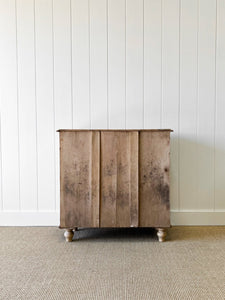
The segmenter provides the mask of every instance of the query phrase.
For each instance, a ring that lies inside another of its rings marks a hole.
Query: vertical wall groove
[[[71,45],[70,50],[71,69],[71,111],[72,117],[71,115],[72,121],[72,128],[74,128],[74,113],[73,115],[74,107],[74,101],[73,84],[73,42],[72,35],[73,31],[72,24],[72,0],[70,0],[70,41]]]
[[[178,105],[178,142],[178,209],[180,212],[180,125],[181,107],[181,68],[181,4],[182,0],[179,0],[179,73],[178,77],[179,77],[178,91],[179,97],[178,95],[179,100]]]
[[[127,0],[125,0],[125,37],[124,35],[125,41],[125,130],[127,127],[127,91],[126,93],[127,85],[127,76],[126,59],[126,53],[127,49],[126,44],[127,41],[126,36],[127,28],[126,30],[127,26]]]
[[[197,0],[197,4],[198,4],[197,8],[198,8],[197,12],[198,16],[197,27],[197,62],[196,66],[197,72],[196,93],[196,155],[198,158],[199,152],[199,114],[199,1],[201,0]],[[197,201],[196,206],[197,204],[197,209],[199,209],[198,189],[198,187],[197,186],[197,192],[196,190],[197,197]],[[198,159],[197,162],[197,176],[199,176],[199,168]]]
[[[145,107],[145,96],[144,92],[145,86],[145,79],[144,81],[145,77],[144,75],[145,73],[145,69],[144,65],[145,66],[144,62],[145,62],[145,32],[144,27],[145,29],[145,17],[144,13],[145,7],[145,0],[143,0],[143,13],[142,11],[143,17],[143,37],[142,35],[143,43],[143,51],[142,56],[143,54],[143,60],[142,62],[143,66],[143,70],[142,74],[143,78],[142,90],[143,94],[143,102],[142,119],[142,127],[144,130],[145,126],[145,113],[144,115]]]
[[[217,107],[217,30],[218,26],[217,22],[218,10],[218,1],[216,0],[216,11],[215,30],[215,91],[214,114],[214,138],[213,145],[214,143],[213,152],[214,169],[213,172],[214,186],[213,197],[214,197],[213,201],[214,201],[213,205],[213,209],[215,212],[216,196],[216,182],[215,173],[216,163],[215,165],[216,157],[216,125]]]
[[[89,36],[88,40],[89,54],[89,59],[88,57],[89,61],[89,111],[90,127],[91,130],[92,126],[92,112],[91,114],[92,109],[91,92],[91,77],[90,70],[91,60],[90,53],[91,49],[90,34],[90,1],[92,0],[88,0],[88,38]]]
[[[107,67],[106,65],[107,71],[107,129],[109,129],[110,122],[109,117],[109,60],[108,62],[109,58],[109,32],[108,25],[109,21],[108,0],[106,0],[106,16],[107,22],[106,20],[107,34],[107,38],[106,36],[107,43],[107,47],[106,45],[107,51]]]
[[[53,134],[54,146],[54,162],[55,160],[54,169],[54,180],[55,184],[54,195],[54,210],[56,210],[57,206],[57,202],[56,197],[57,193],[56,190],[57,186],[56,181],[57,183],[56,177],[57,179],[56,166],[56,132],[55,109],[55,85],[54,72],[55,74],[54,65],[54,22],[53,18],[54,14],[54,3],[53,5],[54,0],[52,0],[51,4],[52,6],[52,21],[51,19],[52,27],[52,89],[53,101],[52,105],[53,111],[53,126],[54,130]],[[58,149],[57,150],[58,152]]]
[[[16,56],[16,87],[17,105],[17,131],[18,141],[17,139],[18,147],[18,168],[19,186],[18,185],[19,192],[19,196],[18,194],[19,202],[19,210],[21,210],[21,202],[20,183],[21,182],[20,175],[21,174],[20,167],[20,137],[19,132],[20,132],[19,108],[19,96],[18,85],[19,87],[18,78],[18,38],[17,33],[18,35],[17,22],[17,0],[15,0],[15,25],[16,43],[16,50],[15,48]],[[3,207],[4,209],[4,206]]]
[[[35,12],[36,6],[36,0],[34,0],[33,3],[33,11],[34,17],[33,15],[34,21],[33,27],[34,33],[33,32],[34,36],[34,91],[35,97],[34,95],[35,105],[35,125],[36,143],[36,174],[37,180],[36,178],[37,185],[36,206],[37,212],[39,209],[39,205],[38,186],[38,144],[37,125],[37,67],[36,48],[36,16]]]
[[[161,0],[161,93],[160,110],[160,128],[162,128],[163,122],[163,24],[164,26],[163,17],[163,1],[165,0]]]

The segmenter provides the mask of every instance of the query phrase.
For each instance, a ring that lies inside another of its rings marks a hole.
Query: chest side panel
[[[145,227],[170,227],[170,213],[169,190],[169,170],[170,138],[170,132],[165,132],[155,131],[149,132],[141,131],[139,137],[139,210],[140,226]]]
[[[100,135],[99,131],[69,132],[60,132],[60,227],[64,228],[83,227],[99,227],[99,185]]]
[[[100,217],[100,223],[101,227],[138,227],[138,131],[130,132],[107,132],[103,131],[101,134],[101,194]]]

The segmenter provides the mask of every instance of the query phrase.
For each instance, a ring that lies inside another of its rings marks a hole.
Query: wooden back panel
[[[130,132],[103,131],[101,134],[101,195],[100,218],[100,227],[138,227],[138,131]]]
[[[170,131],[144,130],[123,131],[89,130],[62,130],[60,136],[60,228],[88,227],[170,227],[169,183],[169,162],[170,140]]]
[[[86,131],[82,132],[78,131],[73,132],[65,131],[60,132],[60,227],[63,228],[86,227],[99,227],[99,189],[100,155],[100,133],[97,131]]]
[[[139,135],[139,226],[144,227],[170,227],[170,213],[169,190],[169,167],[170,159],[169,161],[170,145],[170,131],[141,131]]]

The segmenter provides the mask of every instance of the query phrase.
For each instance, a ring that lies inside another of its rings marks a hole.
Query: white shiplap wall
[[[57,128],[174,128],[171,144],[171,210],[172,224],[225,224],[225,23],[225,0],[11,0],[0,0],[0,147],[0,225],[59,225],[59,148]]]

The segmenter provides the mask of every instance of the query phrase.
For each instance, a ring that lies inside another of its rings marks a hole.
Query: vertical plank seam
[[[53,103],[52,101],[53,109],[53,126],[54,130],[53,134],[54,134],[53,138],[54,142],[54,176],[55,180],[54,199],[55,199],[54,203],[55,207],[54,206],[55,211],[57,210],[56,203],[57,205],[56,197],[57,193],[56,192],[57,184],[56,175],[57,177],[56,170],[56,135],[57,133],[55,132],[56,128],[55,129],[56,123],[55,104],[55,64],[54,41],[54,6],[53,1],[55,0],[52,0],[52,97]]]
[[[124,21],[125,28],[124,33],[125,31],[125,35],[124,37],[125,41],[124,45],[125,55],[125,67],[124,74],[125,78],[124,83],[125,87],[124,91],[125,103],[124,101],[125,109],[125,120],[124,118],[125,124],[125,130],[127,127],[127,0],[124,1],[125,7],[125,23]]]
[[[128,137],[128,158],[129,156],[128,162],[128,166],[129,182],[129,210],[130,208],[129,213],[129,219],[130,223],[129,225],[131,228],[132,222],[132,196],[131,185],[131,181],[132,173],[131,175],[132,170],[131,165],[131,142],[132,138],[131,136],[132,132],[128,132],[130,133],[127,133]]]
[[[96,212],[95,211],[93,207],[93,196],[92,192],[93,190],[92,188],[93,184],[92,179],[93,179],[92,175],[93,169],[93,156],[94,140],[93,135],[96,133],[92,131],[89,132],[91,138],[90,139],[91,150],[90,153],[90,158],[89,162],[90,170],[88,175],[89,175],[90,188],[89,195],[89,199],[91,203],[90,219],[91,223],[90,226],[95,226],[95,214],[92,212]],[[89,215],[86,210],[85,214],[87,217],[88,220],[88,215]],[[88,205],[85,207],[88,208]]]
[[[199,153],[199,144],[198,146],[199,140],[199,0],[197,0],[197,54],[196,52],[197,57],[196,72],[197,74],[196,79],[197,79],[196,86],[196,157],[198,157]],[[196,188],[197,188],[196,193],[197,204],[197,208],[199,208],[199,199],[198,195],[199,189],[198,190],[199,172],[199,167],[198,158],[196,164],[197,177],[197,181]]]
[[[70,70],[71,90],[71,116],[72,128],[74,128],[74,118],[73,113],[74,107],[73,100],[74,102],[73,91],[73,46],[72,23],[72,0],[70,0],[70,62],[71,60]]]
[[[33,25],[34,43],[34,91],[35,109],[35,128],[36,146],[36,182],[37,186],[36,191],[37,192],[36,197],[36,206],[37,212],[39,209],[39,193],[38,189],[39,185],[38,170],[39,169],[38,166],[39,161],[38,158],[38,140],[37,127],[38,129],[37,120],[37,65],[36,46],[36,0],[33,0],[33,16],[34,20]]]
[[[137,227],[141,226],[140,222],[141,218],[140,217],[140,208],[141,204],[139,203],[141,203],[140,196],[141,193],[139,192],[141,191],[140,184],[141,180],[140,179],[140,137],[141,133],[142,132],[138,131],[138,139],[137,143],[138,151],[137,156],[138,154],[138,180],[137,184],[138,192],[137,190],[138,197],[138,201],[137,210],[138,208],[137,216],[138,220],[137,221]]]
[[[177,148],[178,152],[178,209],[180,212],[181,207],[180,194],[180,173],[181,175],[180,168],[180,134],[181,136],[180,131],[181,117],[180,119],[181,113],[181,0],[179,0],[179,59],[179,68],[178,72],[179,72],[178,76],[179,80],[178,89],[178,150]]]
[[[59,173],[60,183],[59,193],[60,199],[60,204],[59,202],[60,209],[60,213],[59,218],[60,216],[60,227],[62,224],[62,219],[64,224],[63,226],[65,226],[65,205],[63,189],[61,189],[61,184],[63,187],[64,181],[64,176],[62,176],[61,170],[64,170],[64,166],[63,165],[64,161],[63,156],[64,151],[63,146],[64,146],[63,139],[63,133],[61,132],[59,132],[59,145],[60,149],[59,154],[60,174]]]
[[[160,102],[160,128],[162,128],[162,124],[163,110],[163,0],[161,0],[161,75],[160,73],[161,77],[161,92],[160,99],[161,97]]]
[[[93,185],[92,181],[93,163],[93,145],[94,141],[93,137],[93,133],[91,130],[89,133],[91,137],[91,144],[90,142],[91,148],[89,160],[89,166],[90,168],[88,176],[89,175],[90,190],[89,193],[89,200],[91,204],[91,208],[90,213],[91,214],[90,219],[91,222],[90,226],[94,227],[95,225],[95,217],[93,205],[93,196],[92,191],[93,191],[92,187]]]
[[[213,197],[214,201],[213,207],[213,211],[215,211],[216,207],[216,128],[217,122],[216,118],[217,114],[217,49],[218,31],[218,1],[216,0],[216,4],[215,13],[216,13],[215,20],[215,80],[214,85],[215,93],[214,98],[215,96],[214,111],[214,135],[213,160],[213,166],[214,170],[213,174],[214,178],[213,177],[214,183],[214,193]]]
[[[117,197],[118,193],[118,178],[119,174],[118,169],[118,146],[120,146],[120,145],[119,141],[120,143],[119,137],[116,133],[116,135],[114,133],[114,139],[115,137],[116,136],[116,153],[115,158],[116,174],[116,180],[115,191],[116,189],[115,194],[115,221],[114,226],[117,226],[117,222],[118,218],[117,219],[118,205]]]
[[[18,27],[17,22],[18,24],[17,15],[17,0],[15,0],[15,25],[16,43],[16,51],[15,49],[16,55],[16,88],[17,106],[17,132],[18,136],[17,140],[18,148],[18,177],[19,181],[18,184],[18,188],[19,196],[18,194],[19,205],[19,209],[21,212],[21,192],[20,187],[21,179],[20,160],[20,132],[19,107],[19,99],[18,80]],[[3,209],[4,211],[4,201],[2,204]]]
[[[109,62],[108,64],[109,58],[109,37],[108,26],[109,28],[108,24],[109,10],[108,0],[106,0],[106,17],[107,21],[106,23],[107,45],[107,66],[106,64],[107,72],[107,129],[109,129],[110,122],[109,117]]]
[[[90,29],[91,26],[90,21],[90,0],[88,0],[88,48],[89,54],[88,52],[89,68],[89,120],[90,130],[92,127],[92,116],[91,111],[92,107],[91,98],[91,58],[90,54],[91,48]]]
[[[145,59],[145,13],[144,15],[145,7],[145,0],[143,0],[143,25],[142,23],[143,27],[143,36],[142,34],[143,42],[143,63],[142,61],[143,65],[143,73],[142,77],[143,76],[142,80],[143,80],[142,86],[143,92],[142,90],[143,96],[143,110],[142,108],[143,120],[142,127],[144,130],[145,126],[145,113],[144,115],[145,109],[145,95],[144,91],[145,87],[145,80],[144,82],[145,74],[145,63],[144,65]]]
[[[98,227],[101,227],[101,223],[100,225],[101,219],[101,213],[100,215],[101,209],[101,131],[99,131],[98,133],[98,137],[99,141],[98,139],[99,155],[99,168],[98,173],[99,171],[98,186],[98,196],[99,206],[98,210],[99,208],[98,221]]]
[[[102,173],[101,168],[102,168],[101,164],[102,166],[102,159],[101,155],[102,156],[101,152],[102,138],[102,133],[100,129],[99,134],[99,222],[98,227],[101,227],[101,212],[102,196],[102,189],[101,191],[102,187],[101,188],[102,184],[102,175],[101,175]]]

